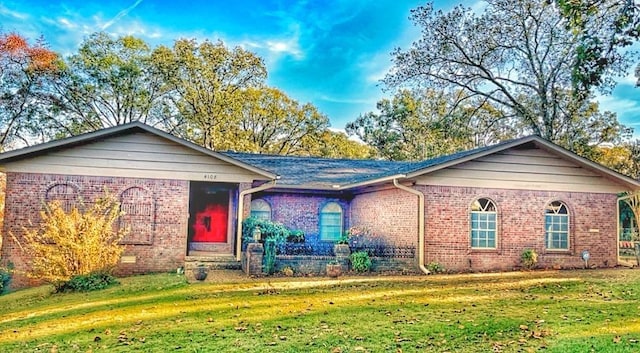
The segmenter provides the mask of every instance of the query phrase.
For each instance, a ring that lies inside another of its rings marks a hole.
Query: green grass
[[[537,272],[403,277],[353,277],[336,280],[296,278],[261,279],[238,282],[186,284],[183,277],[171,274],[148,275],[121,279],[121,285],[97,292],[65,294],[51,294],[51,288],[46,286],[14,292],[0,297],[0,352],[129,352],[214,352],[511,352],[635,352],[640,351],[640,270],[590,270],[586,271]]]

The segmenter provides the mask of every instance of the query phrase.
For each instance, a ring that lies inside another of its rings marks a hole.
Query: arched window
[[[62,209],[68,212],[75,206],[78,198],[78,192],[77,188],[69,184],[61,183],[52,186],[46,191],[45,200],[47,204],[53,201],[59,201]]]
[[[497,209],[494,202],[492,200],[485,198],[479,198],[472,203],[471,208],[471,248],[484,248],[495,249],[497,244],[496,240],[497,232]]]
[[[250,216],[256,218],[266,220],[271,220],[271,207],[268,202],[262,199],[256,199],[251,201],[251,209]]]
[[[569,215],[567,206],[563,202],[557,201],[553,201],[546,206],[545,211],[545,238],[546,248],[552,250],[569,250]]]
[[[323,206],[320,212],[320,240],[325,241],[336,241],[341,237],[343,228],[343,211],[341,206],[335,202],[329,202]]]
[[[126,244],[152,244],[153,240],[153,233],[155,229],[155,203],[153,197],[149,191],[139,187],[132,187],[123,191],[120,196],[121,210],[124,214],[120,217],[119,224],[120,229],[129,228],[129,234],[121,241]]]

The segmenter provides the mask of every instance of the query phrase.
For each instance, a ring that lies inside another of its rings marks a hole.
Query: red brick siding
[[[356,195],[351,203],[351,218],[353,226],[363,227],[371,231],[373,235],[382,236],[386,238],[390,244],[402,246],[417,246],[418,240],[418,197],[406,191],[395,189],[379,191]]]
[[[582,251],[586,249],[591,253],[591,264],[601,267],[615,266],[617,262],[616,245],[617,238],[616,211],[617,196],[613,194],[557,192],[433,186],[419,186],[415,188],[425,194],[426,227],[425,242],[425,262],[437,261],[448,269],[457,271],[476,270],[508,270],[520,266],[520,255],[524,248],[534,248],[539,255],[539,266],[570,268],[584,266],[580,256]],[[496,251],[472,250],[470,246],[470,220],[469,209],[473,200],[480,197],[487,197],[494,201],[498,209],[498,242]],[[570,217],[570,251],[560,252],[546,251],[545,246],[544,215],[545,206],[552,200],[561,200],[569,207]],[[591,228],[599,232],[589,232]]]
[[[322,207],[329,202],[336,202],[341,205],[343,212],[343,225],[345,232],[349,225],[349,202],[347,199],[330,196],[325,196],[309,194],[275,193],[266,191],[258,193],[252,195],[252,199],[262,199],[270,204],[272,212],[272,220],[282,223],[289,228],[293,230],[302,230],[305,234],[307,242],[311,242],[318,238],[319,230],[319,214]]]
[[[21,173],[7,173],[7,186],[4,234],[12,234],[20,240],[23,233],[22,227],[28,225],[30,220],[36,225],[40,218],[39,212],[47,190],[56,183],[68,183],[78,188],[80,197],[86,202],[91,202],[103,194],[105,189],[116,195],[133,186],[139,186],[153,193],[156,204],[156,222],[152,245],[127,245],[123,256],[136,256],[136,264],[120,264],[117,269],[118,275],[172,270],[183,264],[186,251],[186,242],[189,196],[189,181],[82,176],[53,175]],[[31,284],[23,275],[28,266],[29,261],[11,236],[5,236],[2,246],[2,261],[11,261],[15,266],[17,272],[12,286],[19,287]]]

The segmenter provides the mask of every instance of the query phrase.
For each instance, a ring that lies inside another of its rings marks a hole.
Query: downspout
[[[267,183],[257,187],[244,190],[239,193],[237,218],[236,251],[236,260],[241,261],[242,232],[243,213],[244,203],[244,196],[257,192],[269,189],[274,187],[276,183],[276,180],[271,181],[273,182]]]
[[[418,258],[419,264],[418,264],[421,271],[426,274],[430,274],[430,272],[424,265],[424,261],[425,255],[424,251],[425,243],[425,209],[424,194],[421,192],[400,184],[398,183],[397,178],[393,178],[393,185],[397,188],[418,196],[419,205],[418,208],[418,223],[419,242],[418,247],[419,253]]]

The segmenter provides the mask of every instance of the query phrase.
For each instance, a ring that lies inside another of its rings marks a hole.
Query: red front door
[[[190,242],[201,243],[228,243],[228,235],[230,191],[227,186],[213,183],[199,182],[192,182],[190,193],[190,205],[189,236]]]
[[[227,236],[228,212],[228,206],[219,204],[208,204],[205,209],[195,214],[195,219],[192,226],[193,228],[193,236],[192,241],[197,242],[227,242]]]

